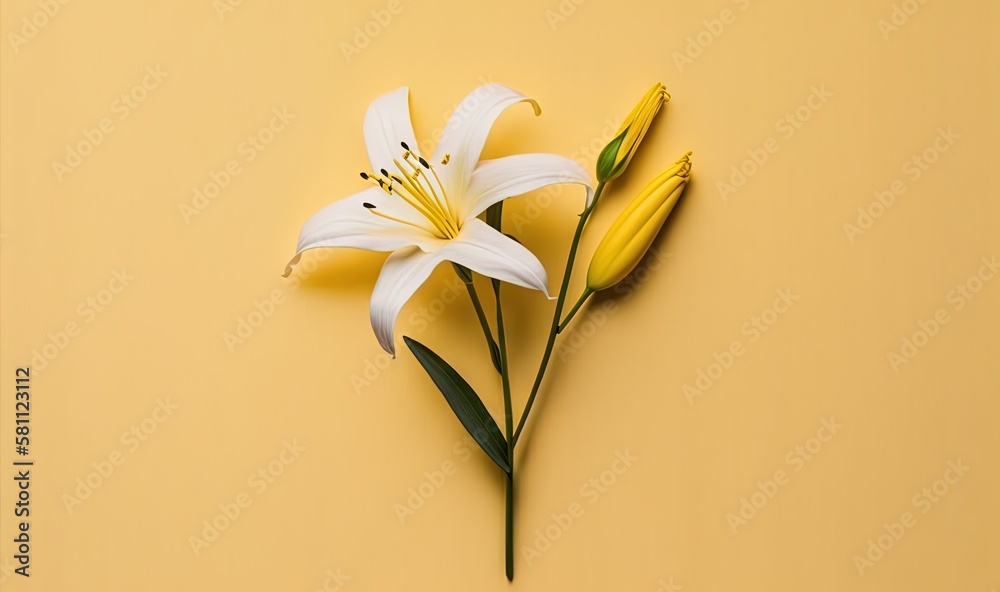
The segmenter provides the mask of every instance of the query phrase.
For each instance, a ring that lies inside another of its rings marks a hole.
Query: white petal
[[[551,154],[523,154],[480,162],[473,172],[459,213],[463,219],[476,216],[492,205],[508,198],[551,185],[565,183],[573,183],[585,186],[587,190],[586,206],[590,206],[593,196],[590,174],[580,165],[571,159]]]
[[[477,163],[493,123],[507,107],[523,101],[528,101],[534,106],[536,116],[541,113],[537,103],[523,95],[505,86],[497,84],[489,84],[472,91],[459,105],[452,114],[436,146],[431,160],[438,171],[449,197],[453,199],[462,194]],[[450,155],[448,165],[438,166],[446,154]]]
[[[363,129],[366,146],[373,173],[383,169],[394,170],[393,159],[401,158],[403,151],[400,142],[405,142],[414,153],[418,154],[418,147],[412,126],[409,108],[409,90],[406,86],[375,98],[369,106],[365,117]]]
[[[447,243],[440,251],[441,257],[467,267],[480,274],[524,287],[541,291],[548,297],[548,283],[546,271],[540,261],[525,247],[476,218],[471,218],[464,223],[458,236]]]
[[[401,309],[439,264],[445,261],[453,261],[483,275],[521,286],[542,291],[547,297],[547,276],[543,266],[533,254],[520,244],[498,232],[481,220],[473,218],[464,224],[458,237],[447,242],[440,249],[426,252],[415,246],[401,248],[388,257],[374,288],[370,306],[371,323],[379,343],[389,353],[395,357],[394,327]]]
[[[384,265],[374,288],[370,305],[370,316],[372,327],[381,346],[391,355],[395,357],[394,329],[397,318],[403,306],[430,275],[436,266],[443,261],[442,251],[425,252],[416,247],[405,247],[390,255]]]
[[[308,219],[301,229],[295,255],[284,270],[286,278],[291,272],[291,267],[299,261],[302,252],[310,249],[326,247],[348,247],[376,251],[394,251],[402,247],[415,245],[424,250],[436,250],[443,241],[433,235],[427,227],[429,223],[416,210],[397,199],[391,197],[376,186],[328,205]],[[365,203],[375,204],[377,211],[425,226],[420,228],[390,220],[374,214],[365,207]]]

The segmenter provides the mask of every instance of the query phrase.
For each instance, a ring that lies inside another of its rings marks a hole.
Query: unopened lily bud
[[[599,182],[606,182],[616,178],[623,173],[646,133],[653,119],[662,106],[671,97],[662,83],[657,82],[645,95],[626,118],[613,139],[602,151],[597,162],[596,171]]]
[[[587,276],[587,289],[592,292],[608,288],[619,282],[633,270],[647,251],[683,192],[691,169],[690,151],[671,167],[662,173],[646,186],[614,222],[595,251]]]

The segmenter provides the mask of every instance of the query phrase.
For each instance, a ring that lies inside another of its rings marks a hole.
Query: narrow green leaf
[[[502,232],[503,207],[504,203],[502,200],[486,208],[486,220],[489,225],[499,232]],[[499,298],[500,281],[494,278],[491,281],[495,295]],[[495,367],[502,373],[502,364],[499,358],[499,349],[497,349],[496,358],[494,362]],[[507,235],[509,237],[513,239],[513,236]]]
[[[452,263],[453,266],[456,272],[463,281],[464,283],[469,284],[473,283],[473,278],[471,270],[463,266],[456,263]]]
[[[486,211],[486,223],[498,231],[501,231],[502,221],[503,202],[501,201],[488,207]]]
[[[499,347],[495,341],[491,339],[489,342],[489,344],[491,359],[495,368],[498,372],[502,374],[502,362]]]
[[[403,340],[437,386],[460,421],[486,453],[505,473],[510,473],[510,465],[507,453],[507,444],[498,426],[473,388],[443,359],[424,345],[404,335]]]

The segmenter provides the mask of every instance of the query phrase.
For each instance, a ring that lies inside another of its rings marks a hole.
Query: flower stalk
[[[566,327],[580,309],[594,292],[590,287],[586,288],[581,296],[559,326],[557,332],[561,333]]]
[[[579,245],[584,228],[606,185],[606,182],[599,182],[594,195],[593,201],[581,213],[575,233],[571,243],[563,278],[552,320],[544,352],[533,384],[513,437],[513,443],[516,445],[523,431],[527,419],[536,397],[553,351],[556,337],[559,333],[560,321]]]

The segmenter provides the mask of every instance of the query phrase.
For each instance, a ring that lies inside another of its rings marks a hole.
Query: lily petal
[[[470,177],[478,161],[490,130],[498,117],[507,107],[523,101],[531,102],[536,115],[540,114],[540,108],[535,101],[503,85],[497,84],[489,84],[480,87],[467,95],[452,114],[436,146],[431,160],[436,165],[448,156],[448,164],[438,168],[446,193],[454,198],[460,196],[466,188]]]
[[[363,130],[366,146],[373,173],[383,169],[395,170],[393,159],[400,158],[403,151],[400,142],[405,142],[415,154],[419,155],[418,146],[412,126],[409,107],[409,87],[402,87],[378,97],[371,102],[366,113]]]
[[[486,276],[541,291],[547,295],[548,280],[544,267],[533,254],[520,244],[498,232],[481,220],[473,218],[464,224],[458,237],[446,242],[440,249],[426,252],[415,246],[401,248],[390,255],[384,265],[374,288],[370,305],[370,316],[373,329],[380,344],[388,353],[395,357],[394,328],[399,314],[405,304],[439,264],[445,261],[453,261]]]
[[[370,317],[372,326],[378,341],[385,351],[395,357],[394,328],[399,314],[403,306],[430,275],[436,266],[444,260],[441,250],[425,252],[416,247],[410,246],[396,251],[388,257],[376,282],[370,304]]]
[[[432,234],[425,219],[412,208],[399,200],[392,198],[376,186],[328,205],[308,219],[301,229],[295,255],[286,267],[284,277],[288,276],[301,257],[301,253],[310,249],[326,247],[348,247],[374,251],[394,251],[402,247],[415,246],[425,251],[435,250],[443,241]],[[365,203],[376,206],[377,211],[402,220],[411,221],[412,225],[376,215],[365,207]]]
[[[473,172],[458,213],[463,219],[474,217],[486,210],[489,206],[511,197],[554,184],[573,183],[585,186],[587,190],[586,205],[590,206],[594,194],[589,173],[577,162],[565,157],[551,154],[525,154],[504,157],[480,162]]]
[[[441,255],[444,259],[455,262],[483,275],[520,286],[541,291],[548,297],[548,279],[543,265],[530,251],[519,243],[499,232],[478,218],[472,218],[464,222],[458,236],[445,244],[441,249]]]

